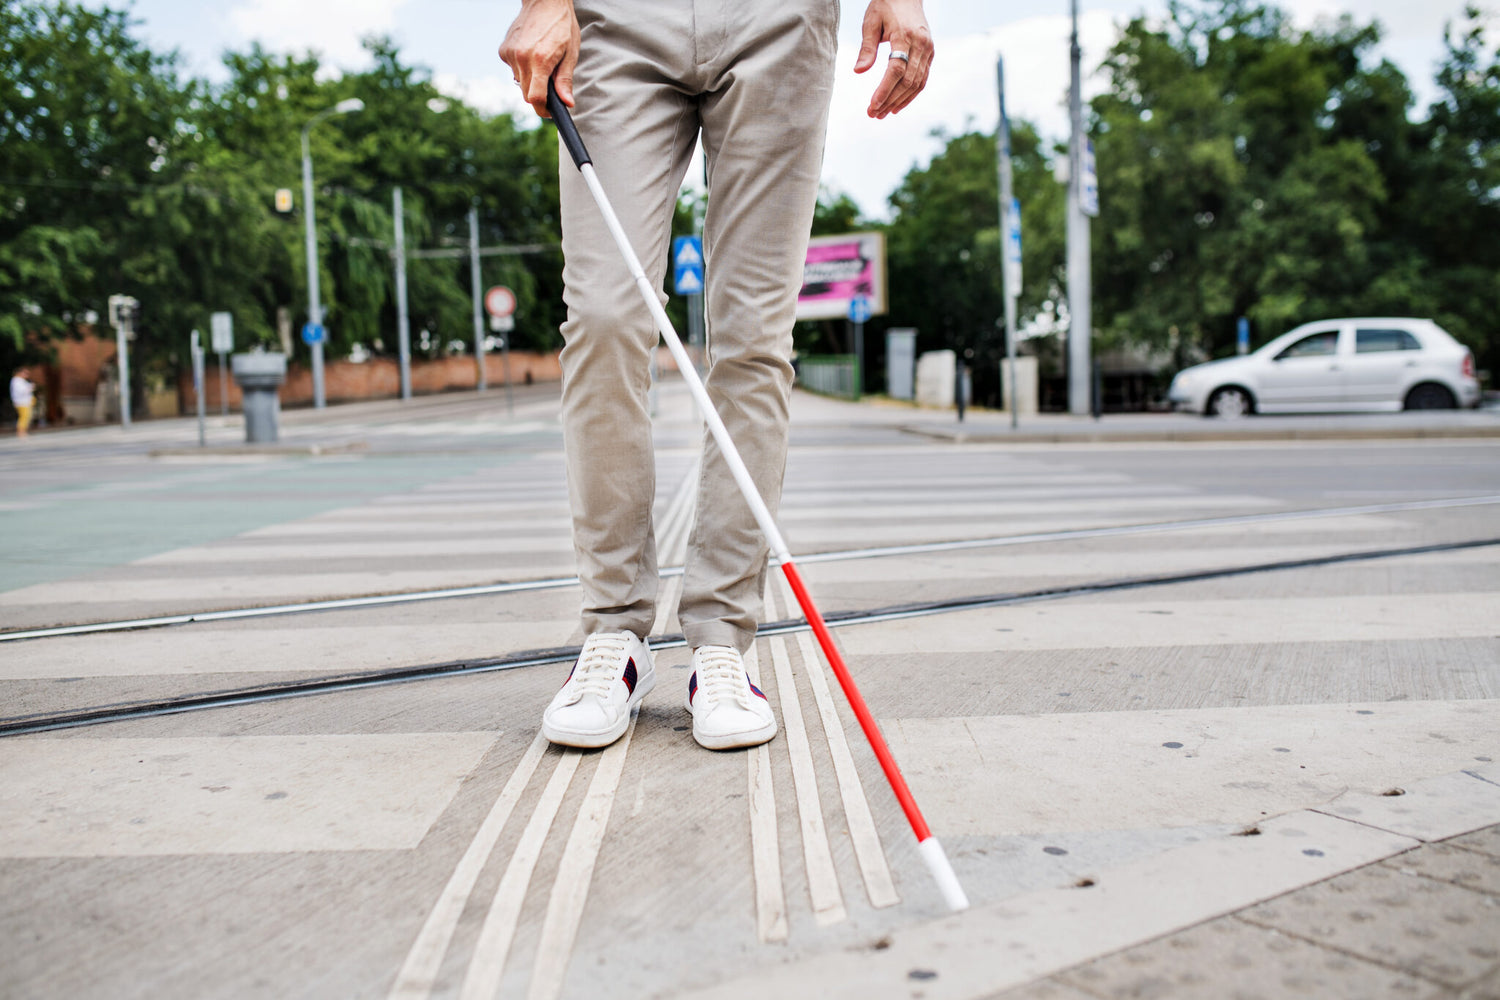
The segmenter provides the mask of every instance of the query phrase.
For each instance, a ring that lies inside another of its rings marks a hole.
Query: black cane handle
[[[568,108],[559,97],[553,80],[549,77],[547,104],[548,111],[557,126],[560,138],[570,155],[576,166],[580,169],[586,164],[591,163],[591,159],[577,130]]]

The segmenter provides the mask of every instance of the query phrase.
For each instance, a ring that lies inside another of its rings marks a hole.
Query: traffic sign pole
[[[395,286],[397,305],[397,328],[400,398],[408,401],[412,394],[411,373],[410,328],[407,289],[403,190],[398,185],[393,193],[394,242]]]
[[[491,318],[491,329],[506,334],[502,341],[502,355],[507,401],[507,413],[514,414],[511,370],[509,355],[510,334],[514,327],[514,316],[517,300],[513,291],[505,286],[493,286],[484,295],[484,305]],[[477,289],[477,271],[475,279]]]
[[[849,302],[848,317],[853,325],[853,333],[855,360],[855,367],[853,381],[853,394],[856,399],[860,398],[862,391],[864,360],[864,323],[873,315],[873,304],[869,296],[855,295]]]
[[[997,136],[1000,197],[1001,230],[1004,240],[1002,280],[1006,355],[1009,363],[1009,379],[1004,391],[1012,429],[1018,428],[1018,384],[1015,348],[1018,298],[1021,291],[1021,236],[1018,201],[1013,197],[1013,176],[1009,122],[1006,107],[1003,57],[998,57],[996,65],[1000,118]]]

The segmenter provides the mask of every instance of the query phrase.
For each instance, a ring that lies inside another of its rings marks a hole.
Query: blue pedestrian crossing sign
[[[326,338],[326,330],[324,326],[320,324],[312,324],[310,323],[303,326],[301,333],[302,338],[305,344],[312,345],[323,343]]]
[[[675,292],[680,295],[702,294],[704,287],[704,262],[701,238],[696,236],[682,236],[674,239],[672,256]]]
[[[849,300],[848,317],[851,322],[858,323],[863,323],[869,320],[873,314],[873,304],[870,298],[864,295],[857,295]]]

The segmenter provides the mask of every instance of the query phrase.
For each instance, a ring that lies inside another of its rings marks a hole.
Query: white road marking
[[[826,831],[809,742],[784,637],[771,637],[767,641],[770,648],[782,713],[781,726],[791,762],[811,904],[815,920],[820,926],[843,921],[847,916]]]
[[[494,732],[96,739],[23,738],[0,741],[0,857],[21,858],[247,854],[408,849],[416,847],[452,799],[460,784],[494,743]]]
[[[786,941],[789,933],[781,864],[777,818],[769,744],[760,744],[747,754],[748,799],[751,839],[752,868],[755,887],[757,936],[762,943]],[[761,688],[757,643],[752,645],[745,658],[747,672],[757,688]]]
[[[851,654],[920,654],[1014,650],[1134,648],[1427,639],[1489,638],[1495,636],[1500,595],[1490,591],[1440,594],[1424,593],[1195,600],[1169,599],[1129,601],[1058,602],[982,610],[932,618],[842,629],[841,640]]]
[[[833,764],[850,837],[872,907],[883,908],[901,902],[894,885],[887,858],[856,768],[842,723],[837,711],[823,666],[810,636],[804,632],[795,637],[814,694]],[[793,602],[788,589],[783,592],[783,605],[790,608]]]
[[[477,880],[522,793],[529,782],[548,745],[547,740],[539,732],[516,767],[455,869],[415,940],[389,994],[391,1000],[425,1000],[431,993],[453,934]]]
[[[362,559],[370,562],[401,559],[423,560],[443,556],[500,556],[571,551],[571,542],[565,524],[561,529],[544,531],[538,522],[527,520],[525,537],[512,534],[520,526],[513,520],[503,533],[491,532],[488,526],[480,526],[471,537],[445,537],[418,539],[391,537],[388,530],[370,529],[354,539],[293,542],[257,542],[233,541],[182,548],[137,560],[131,565],[150,566],[221,566],[226,564],[291,562],[316,563],[332,559]],[[422,516],[431,517],[431,510],[425,510]]]
[[[637,717],[633,713],[625,734],[603,752],[567,842],[555,876],[537,948],[527,1000],[553,1000],[561,994],[569,962],[582,918],[595,866],[602,844]]]
[[[582,758],[582,753],[575,750],[564,750],[517,844],[498,886],[478,938],[460,993],[461,1000],[493,1000],[498,996],[505,965],[532,876],[550,828]]]
[[[525,563],[508,572],[497,564],[431,569],[417,569],[387,565],[364,572],[212,576],[157,579],[122,579],[65,581],[37,584],[0,594],[0,608],[55,604],[88,604],[91,608],[119,603],[173,602],[174,608],[212,606],[219,602],[268,601],[284,602],[492,584],[508,575],[550,576],[573,572],[572,551],[558,548],[553,559]]]
[[[955,718],[897,719],[883,723],[891,747],[937,835],[1025,835],[1246,823],[1293,809],[1315,807],[1352,788],[1374,793],[1471,766],[1475,756],[1495,756],[1500,700],[1419,701]]]
[[[552,648],[576,626],[576,619],[472,624],[423,624],[420,642],[412,642],[410,625],[237,629],[201,625],[192,629],[156,630],[57,637],[47,642],[15,643],[0,660],[0,679],[56,679],[82,677],[187,676],[208,672],[249,674],[294,671],[299,673],[336,675],[422,664],[506,656],[519,650]]]

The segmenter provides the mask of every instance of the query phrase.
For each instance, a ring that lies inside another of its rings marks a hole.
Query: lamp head
[[[339,102],[333,110],[338,113],[348,113],[362,111],[365,106],[364,102],[358,98],[351,98]]]

